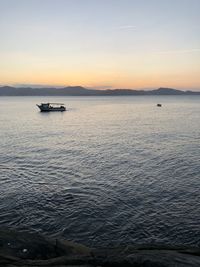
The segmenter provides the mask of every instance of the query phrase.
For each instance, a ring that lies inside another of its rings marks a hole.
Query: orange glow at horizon
[[[0,74],[0,83],[3,85],[31,84],[47,85],[52,86],[76,86],[91,87],[106,88],[132,89],[143,88],[156,88],[160,87],[185,88],[200,88],[199,77],[197,73],[184,73],[160,74],[156,73],[148,74],[147,73],[143,75],[138,73],[133,75],[129,74],[123,74],[118,72],[102,73],[97,73],[90,71],[72,72],[66,71],[58,72],[52,71],[40,72],[34,71],[36,72],[21,73],[17,71],[13,73],[6,73]]]
[[[24,84],[37,84],[55,86],[77,86],[105,88],[123,88],[121,89],[154,88],[163,87],[200,89],[200,62],[198,59],[199,54],[198,51],[193,53],[153,53],[148,51],[145,53],[133,53],[130,55],[122,54],[98,53],[94,55],[90,53],[85,55],[81,54],[73,55],[52,54],[50,58],[49,52],[44,55],[35,55],[23,52],[10,54],[0,54],[4,64],[0,63],[0,83],[5,85]]]

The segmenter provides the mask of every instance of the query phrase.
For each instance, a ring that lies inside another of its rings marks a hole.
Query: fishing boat
[[[45,112],[56,111],[66,111],[66,106],[65,108],[64,104],[60,103],[41,103],[39,106],[37,103],[37,105],[41,112]]]

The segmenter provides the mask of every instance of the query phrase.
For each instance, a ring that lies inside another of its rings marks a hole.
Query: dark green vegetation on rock
[[[99,266],[110,266],[115,267],[122,266],[145,267],[165,267],[172,266],[176,267],[193,266],[200,266],[200,248],[175,247],[177,248],[170,247],[154,246],[130,246],[114,248],[98,249],[91,249],[79,244],[74,243],[64,240],[54,240],[46,238],[38,234],[23,232],[17,232],[13,230],[0,230],[0,266],[10,267],[19,266],[57,266],[61,267],[68,266],[80,266],[84,267]]]

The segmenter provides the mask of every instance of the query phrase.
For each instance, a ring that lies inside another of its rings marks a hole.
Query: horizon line
[[[122,90],[145,91],[157,90],[162,88],[164,89],[168,89],[179,90],[185,92],[194,90],[196,91],[200,91],[200,86],[198,89],[197,87],[193,88],[186,88],[166,86],[145,87],[139,88],[128,88],[105,86],[98,86],[90,87],[92,86],[73,85],[53,85],[35,84],[0,84],[0,87],[8,87],[21,88],[40,89],[62,89],[70,87],[81,87],[87,90],[97,90],[101,91],[112,90]]]

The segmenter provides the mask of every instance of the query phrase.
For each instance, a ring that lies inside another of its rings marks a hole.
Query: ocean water
[[[174,245],[181,244],[200,245],[200,96],[126,96],[118,97],[0,97],[0,227],[4,226],[37,231],[53,237],[61,237],[95,247],[112,245],[116,246],[126,244],[169,244]],[[67,107],[67,112],[41,113],[35,105],[41,102],[64,102]],[[163,103],[162,109],[157,107],[156,103]]]

